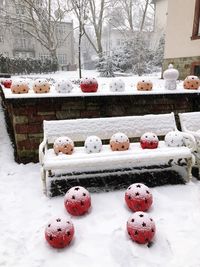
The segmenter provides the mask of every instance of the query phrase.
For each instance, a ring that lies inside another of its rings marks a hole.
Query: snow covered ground
[[[126,232],[126,223],[131,214],[124,202],[124,190],[105,193],[92,193],[92,208],[86,216],[77,218],[69,215],[64,208],[63,197],[47,198],[42,193],[39,164],[30,163],[26,165],[14,163],[13,152],[6,129],[2,108],[0,108],[0,182],[0,228],[1,232],[0,243],[0,266],[13,267],[84,267],[200,267],[200,256],[199,252],[200,246],[200,183],[195,178],[188,185],[167,186],[157,187],[152,189],[154,200],[153,206],[149,212],[156,223],[157,230],[153,245],[149,248],[144,245],[139,245],[131,241]],[[44,238],[44,229],[48,221],[55,216],[62,216],[71,217],[75,227],[75,238],[70,247],[62,250],[55,250],[48,245]]]

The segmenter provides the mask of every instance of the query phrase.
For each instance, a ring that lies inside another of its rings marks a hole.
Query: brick
[[[79,118],[80,116],[80,111],[78,110],[66,110],[64,111],[57,111],[56,114],[56,118],[58,119],[62,119],[75,118]]]
[[[67,102],[63,102],[61,106],[61,110],[70,110],[68,109],[75,110],[73,109],[78,110],[83,110],[85,109],[85,105],[84,101],[65,101]]]
[[[32,123],[38,122],[42,123],[44,119],[45,120],[55,120],[56,118],[56,113],[53,115],[49,115],[43,116],[45,115],[41,116],[43,115],[39,116],[41,115],[36,116],[38,115],[32,116],[29,117],[29,121],[30,125]]]
[[[51,116],[55,115],[56,112],[54,111],[44,111],[42,112],[38,111],[37,114],[43,116]],[[51,108],[52,110],[52,107]]]
[[[16,142],[26,140],[28,137],[28,135],[26,134],[15,134],[15,138]]]
[[[13,108],[13,114],[15,115],[19,115],[23,116],[24,115],[35,114],[36,112],[36,108],[34,107],[27,107],[21,108],[23,107],[18,108],[20,107],[17,107]]]
[[[13,116],[13,120],[14,124],[19,124],[28,123],[28,117],[23,115],[24,116]]]
[[[42,133],[42,131],[43,133],[42,124],[35,124],[31,125],[25,124],[16,124],[15,126],[15,130],[17,134],[21,134],[34,133]]]
[[[92,117],[96,118],[94,117],[100,117],[100,112],[98,111],[82,111],[81,114],[81,118],[94,118]]]
[[[20,150],[25,150],[23,149],[28,150],[35,150],[39,148],[39,146],[40,142],[36,140],[30,140],[26,139],[28,140],[20,141],[17,143],[17,148]]]

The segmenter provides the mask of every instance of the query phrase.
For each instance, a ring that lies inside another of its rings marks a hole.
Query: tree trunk
[[[79,78],[81,79],[82,78],[82,74],[81,59],[81,40],[82,38],[81,27],[80,25],[79,32],[79,39],[78,52],[78,56],[79,70]]]

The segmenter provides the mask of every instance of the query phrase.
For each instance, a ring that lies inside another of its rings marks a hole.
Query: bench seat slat
[[[141,148],[139,143],[132,143],[129,150],[125,151],[120,151],[112,152],[109,145],[104,145],[101,153],[90,154],[86,154],[83,147],[79,147],[75,148],[75,152],[71,155],[55,155],[53,149],[49,149],[45,155],[44,160],[44,167],[46,170],[59,169],[66,169],[69,171],[80,170],[84,171],[89,170],[93,170],[102,168],[105,169],[114,169],[120,167],[125,167],[135,165],[136,163],[140,164],[141,163],[148,165],[148,162],[152,164],[152,162],[165,161],[170,159],[189,158],[191,155],[191,151],[186,147],[166,147],[164,141],[160,141],[159,146],[157,149],[150,150],[146,149],[144,150]]]

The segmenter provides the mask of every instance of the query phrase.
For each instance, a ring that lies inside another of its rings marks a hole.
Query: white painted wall
[[[200,56],[200,39],[196,40],[191,40],[193,25],[195,5],[195,0],[168,0],[168,13],[166,33],[165,58],[176,58],[185,57]]]

